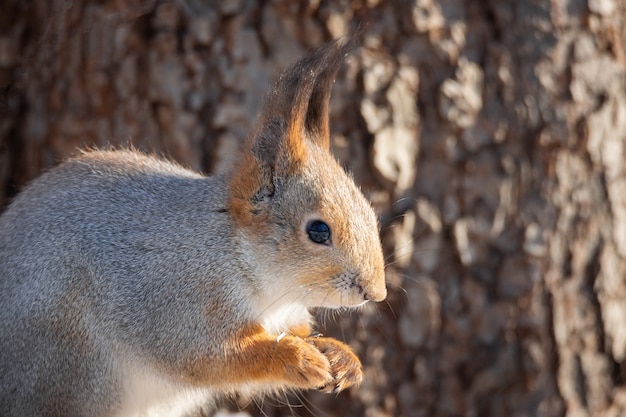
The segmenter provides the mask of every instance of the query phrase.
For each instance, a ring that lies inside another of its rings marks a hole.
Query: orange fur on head
[[[354,45],[354,40],[342,45],[337,41],[329,43],[312,54],[301,59],[281,75],[264,101],[255,130],[247,141],[232,175],[229,200],[229,207],[236,221],[242,225],[258,224],[260,219],[255,216],[255,204],[272,195],[274,178],[293,175],[307,156],[304,141],[309,140],[326,150],[330,147],[328,116],[329,99],[335,74],[345,56]]]

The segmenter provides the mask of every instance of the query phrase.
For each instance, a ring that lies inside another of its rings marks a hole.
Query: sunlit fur
[[[180,416],[210,408],[216,397],[238,393],[259,393],[308,389],[337,392],[362,382],[361,363],[348,346],[332,338],[310,336],[312,320],[308,307],[349,308],[386,298],[383,263],[375,215],[362,194],[329,153],[328,100],[334,75],[351,45],[334,42],[299,61],[282,75],[264,102],[258,122],[229,173],[210,178],[133,150],[85,152],[53,169],[23,190],[0,219],[0,414],[5,417],[83,417]],[[331,228],[330,244],[317,244],[308,239],[305,225],[312,219],[324,220]]]

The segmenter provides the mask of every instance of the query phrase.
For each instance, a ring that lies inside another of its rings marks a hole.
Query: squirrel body
[[[362,381],[361,363],[348,346],[332,338],[312,336],[311,307],[352,307],[385,299],[384,268],[375,215],[362,194],[328,151],[328,99],[334,75],[349,46],[332,43],[297,62],[281,77],[267,98],[256,126],[230,173],[208,177],[134,150],[88,151],[57,166],[25,188],[0,218],[0,414],[8,417],[45,416],[181,416],[209,408],[216,397],[235,392],[270,392],[283,389],[320,389],[333,393]]]

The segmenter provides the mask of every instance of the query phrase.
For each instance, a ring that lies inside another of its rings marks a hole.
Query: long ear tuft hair
[[[327,149],[329,148],[329,132],[328,119],[329,101],[335,76],[346,55],[355,47],[357,38],[353,37],[346,40],[339,39],[326,44],[312,53],[301,58],[283,72],[265,99],[259,121],[261,125],[277,117],[284,121],[286,129],[284,138],[286,147],[293,149],[293,156],[299,155],[298,149],[303,152],[301,143],[305,136]]]
[[[306,157],[306,147],[304,141],[309,140],[326,149],[330,148],[329,121],[328,115],[330,95],[335,76],[344,58],[356,45],[361,33],[346,40],[336,40],[325,45],[308,55],[304,56],[282,73],[264,100],[255,130],[248,140],[231,182],[231,209],[245,217],[253,211],[250,205],[254,201],[262,201],[273,194],[273,177],[292,174]]]
[[[286,139],[291,143],[301,141],[304,134],[327,150],[330,144],[328,111],[330,97],[336,73],[345,57],[354,46],[354,38],[347,42],[341,43],[337,40],[325,45],[310,55],[303,58],[294,64],[279,80],[269,99],[275,101],[274,94],[278,90],[280,98],[274,102],[288,115],[289,132]]]

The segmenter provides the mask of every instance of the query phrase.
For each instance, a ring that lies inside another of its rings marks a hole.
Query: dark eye
[[[329,226],[325,222],[318,220],[313,220],[307,224],[306,228],[309,239],[315,243],[320,244],[328,244],[331,236],[331,231]]]

